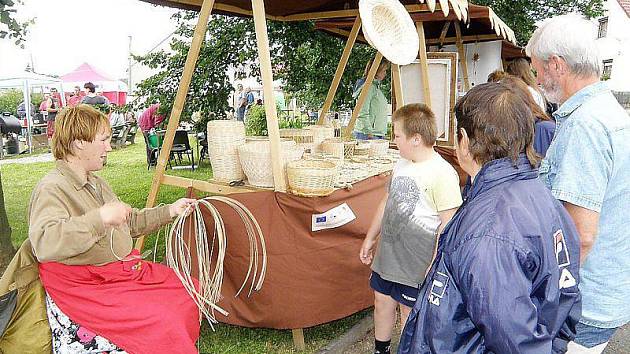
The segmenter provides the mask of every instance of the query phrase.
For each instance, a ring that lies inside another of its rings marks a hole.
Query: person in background
[[[47,134],[49,149],[53,146],[51,144],[55,129],[55,122],[57,114],[61,109],[59,100],[55,94],[57,89],[51,89],[51,93],[44,97],[47,97],[46,102],[46,107],[45,109],[47,113],[46,119],[47,123]]]
[[[148,133],[152,129],[156,127],[160,124],[165,120],[165,116],[159,113],[160,103],[154,103],[149,106],[138,118],[138,125],[143,133]]]
[[[82,98],[83,98],[81,94],[81,90],[79,86],[75,86],[74,89],[73,93],[69,100],[68,101],[68,106],[70,107],[74,107],[80,103],[81,103]]]
[[[243,85],[238,83],[237,87],[237,91],[235,95],[236,99],[235,109],[236,113],[236,118],[240,121],[244,121],[245,112],[247,105],[247,101],[246,94],[244,91]]]
[[[86,95],[79,101],[83,104],[96,105],[106,105],[110,103],[104,96],[96,95],[96,86],[92,82],[88,82],[84,84],[84,90]]]
[[[427,106],[422,104],[411,104],[398,108],[392,117],[395,140],[402,158],[395,165],[388,191],[379,204],[374,218],[364,240],[359,255],[361,262],[367,265],[372,264],[370,283],[375,295],[374,323],[375,327],[375,354],[389,354],[393,327],[396,321],[396,310],[400,307],[401,323],[405,323],[407,317],[417,298],[419,285],[423,283],[425,274],[432,260],[438,234],[449,221],[462,201],[460,192],[458,175],[450,164],[441,158],[433,149],[437,136],[437,130],[435,116]]]
[[[481,84],[472,88],[455,106],[457,137],[456,152],[460,166],[471,176],[472,186],[466,190],[463,203],[439,236],[436,256],[421,288],[416,302],[402,333],[398,353],[494,353],[535,354],[564,353],[568,342],[572,339],[580,315],[579,270],[579,238],[571,217],[538,178],[537,169],[538,158],[533,149],[534,118],[528,105],[513,88],[502,82]]]
[[[38,263],[39,277],[45,290],[46,311],[52,334],[53,353],[121,352],[136,353],[197,353],[196,342],[199,335],[199,310],[172,270],[161,264],[144,261],[137,250],[133,250],[133,240],[141,235],[148,234],[169,223],[196,201],[183,197],[172,204],[138,210],[119,200],[105,180],[93,173],[102,170],[107,155],[112,149],[110,145],[111,130],[106,116],[88,104],[64,109],[57,117],[57,131],[53,138],[53,154],[56,160],[54,169],[41,179],[33,191],[28,210],[29,228],[28,237]]]
[[[528,85],[519,78],[509,75],[500,80],[500,82],[516,89],[516,93],[520,95],[523,100],[529,104],[535,119],[535,128],[534,141],[533,145],[535,150],[540,156],[544,157],[552,141],[555,132],[556,124],[535,101],[531,94]]]
[[[508,76],[509,74],[501,70],[496,70],[494,71],[488,75],[487,82],[498,82],[502,79]]]
[[[389,62],[383,59],[379,65],[378,69],[360,112],[357,118],[353,133],[354,138],[363,140],[370,139],[384,139],[387,132],[387,114],[388,105],[387,100],[380,87],[382,81],[386,76],[389,66]],[[364,85],[365,80],[371,67],[371,60],[366,66],[363,77],[363,82],[358,85],[353,94],[353,98],[357,99]]]
[[[526,83],[531,94],[534,100],[539,106],[543,112],[546,111],[547,107],[546,101],[536,82],[536,80],[533,74],[532,69],[528,61],[524,58],[517,58],[510,63],[507,68],[506,72],[511,75],[518,77]]]
[[[564,206],[575,222],[581,241],[580,257],[582,261],[580,290],[583,298],[582,313],[574,342],[570,343],[568,353],[601,353],[618,328],[630,321],[630,229],[627,225],[630,196],[630,119],[605,83],[600,81],[601,65],[596,39],[596,27],[589,21],[577,15],[564,15],[545,20],[535,31],[526,47],[526,54],[531,57],[540,84],[548,100],[561,105],[553,114],[557,124],[555,136],[539,169],[539,177],[553,194]]]
[[[126,122],[124,114],[116,109],[117,108],[116,104],[112,103],[111,102],[110,107],[111,112],[109,116],[110,124],[111,128],[127,124],[126,123]]]

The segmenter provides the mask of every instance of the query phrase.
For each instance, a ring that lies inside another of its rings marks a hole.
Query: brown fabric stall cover
[[[219,321],[240,326],[285,329],[305,328],[343,318],[373,305],[373,294],[369,286],[370,268],[359,261],[359,250],[373,217],[378,203],[384,196],[389,176],[379,175],[355,184],[352,190],[339,190],[326,197],[305,198],[289,194],[266,191],[228,195],[241,202],[253,213],[262,228],[266,242],[268,262],[267,273],[261,292],[254,292],[249,299],[245,290],[238,298],[233,297],[246,275],[249,258],[249,243],[243,223],[233,210],[221,203],[212,203],[218,208],[226,227],[228,244],[224,267],[223,300],[218,304],[230,313],[226,318],[217,313]],[[311,232],[312,215],[324,212],[346,202],[357,216],[355,220],[341,227]],[[209,230],[213,230],[212,216],[206,211],[204,219]]]

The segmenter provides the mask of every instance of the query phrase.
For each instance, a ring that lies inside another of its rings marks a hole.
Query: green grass
[[[299,352],[293,349],[291,330],[255,329],[219,324],[214,332],[204,323],[199,344],[201,353],[293,353]],[[136,144],[115,150],[108,155],[107,166],[99,173],[110,185],[121,200],[137,208],[143,208],[149,192],[155,168],[147,171],[144,142],[140,134],[136,139]],[[27,237],[28,233],[27,210],[31,192],[39,180],[54,167],[53,161],[44,163],[0,165],[6,209],[12,231],[12,242],[17,248]],[[304,330],[306,349],[300,353],[313,353],[333,339],[340,335],[365,316],[367,312],[362,312],[347,318]],[[211,168],[206,160],[194,172],[189,170],[167,170],[168,174],[198,179],[208,180],[211,176]],[[185,196],[185,189],[168,186],[161,186],[157,199],[159,203],[169,203]],[[161,260],[165,250],[162,235],[158,244],[157,261]],[[152,235],[146,239],[144,250],[153,249],[156,237]]]

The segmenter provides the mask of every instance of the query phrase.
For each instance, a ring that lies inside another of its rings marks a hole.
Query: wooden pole
[[[317,124],[322,124],[327,113],[330,109],[333,100],[337,90],[342,76],[345,70],[352,49],[357,37],[361,24],[360,16],[357,16],[347,41],[339,63],[338,64],[333,80],[330,87],[319,118]]]
[[[425,35],[424,31],[423,22],[417,22],[416,27],[419,39],[419,57],[421,72],[421,78],[423,86],[423,94],[424,100],[426,105],[430,108],[432,107],[431,102],[430,89],[428,69],[428,61],[427,57]]]
[[[439,39],[440,46],[442,46],[444,43],[444,39],[445,39],[449,28],[451,23],[451,21],[448,21],[444,23]]]
[[[263,83],[264,103],[268,131],[271,149],[272,168],[274,180],[275,191],[286,192],[286,183],[280,148],[280,141],[279,128],[274,94],[273,93],[273,78],[265,14],[265,9],[263,0],[252,0],[252,8],[256,34],[261,74]]]
[[[365,82],[358,97],[356,105],[353,110],[351,118],[344,132],[344,137],[350,137],[354,128],[358,115],[360,112],[367,97],[369,91],[372,85],[373,80],[379,67],[383,57],[381,53],[378,51],[372,63]]]
[[[160,185],[161,185],[172,147],[175,133],[179,124],[180,118],[186,99],[187,94],[199,54],[200,49],[205,37],[209,17],[214,4],[214,0],[204,0],[200,12],[197,24],[195,28],[191,45],[189,50],[176,96],[170,115],[162,148],[159,155],[149,194],[146,203],[146,207],[153,207],[155,204]],[[135,249],[141,250],[144,242],[144,236],[140,236],[135,243]]]
[[[460,64],[462,72],[464,83],[464,90],[467,91],[470,89],[470,86],[468,74],[467,61],[466,54],[462,39],[460,23],[456,23],[454,24],[456,35],[456,43],[459,55]]]
[[[400,76],[400,66],[393,64],[391,69],[392,71],[392,84],[396,102],[395,109],[401,108],[404,104],[404,99],[402,90],[402,86]]]

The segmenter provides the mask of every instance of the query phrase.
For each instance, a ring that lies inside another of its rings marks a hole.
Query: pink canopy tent
[[[83,85],[88,82],[92,82],[96,87],[96,92],[102,92],[105,97],[112,103],[119,105],[125,105],[128,89],[127,85],[122,81],[112,79],[87,63],[84,63],[73,71],[61,76],[64,90],[69,96],[69,92],[73,92],[75,86],[79,86],[83,90]]]

